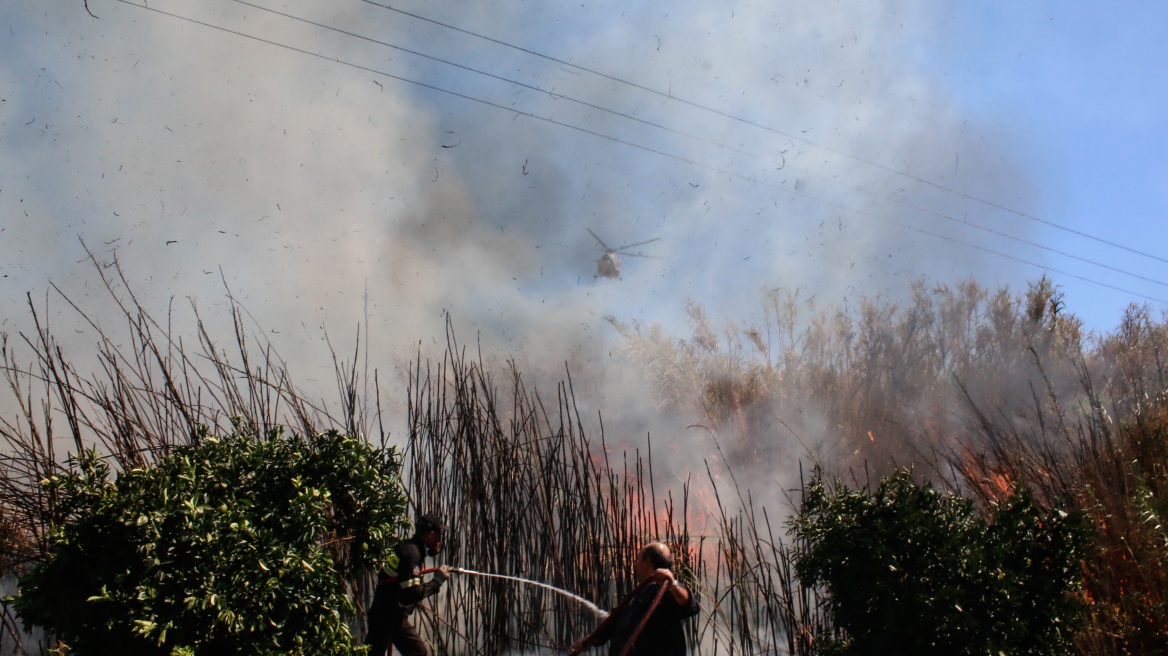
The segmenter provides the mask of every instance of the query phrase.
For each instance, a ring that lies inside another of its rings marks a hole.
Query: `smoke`
[[[50,281],[99,317],[104,305],[82,243],[105,265],[117,259],[147,308],[197,306],[202,317],[225,328],[228,290],[301,378],[331,390],[332,366],[325,335],[335,344],[367,330],[375,367],[402,368],[417,352],[440,353],[448,318],[462,342],[498,359],[515,359],[538,382],[572,372],[578,389],[622,436],[692,432],[681,419],[657,417],[642,377],[621,359],[608,317],[683,326],[687,300],[702,302],[713,317],[757,313],[761,287],[805,288],[825,306],[865,294],[898,297],[920,276],[948,280],[987,275],[991,285],[1017,275],[998,261],[989,275],[981,252],[919,231],[975,242],[979,236],[951,217],[1001,226],[1007,219],[923,179],[1025,210],[1026,182],[993,144],[1001,137],[962,114],[919,63],[939,21],[931,2],[872,0],[835,5],[681,2],[496,3],[404,2],[393,7],[430,18],[431,23],[368,2],[259,4],[304,22],[238,2],[190,3],[152,0],[148,9],[120,2],[90,1],[95,20],[80,5],[49,11],[33,0],[12,0],[0,9],[9,31],[0,70],[0,204],[1,330],[26,330],[25,293],[41,298]],[[660,238],[642,249],[648,257],[624,257],[621,281],[595,278],[595,261],[603,252],[586,228],[612,246]],[[484,40],[438,23],[489,36]]]

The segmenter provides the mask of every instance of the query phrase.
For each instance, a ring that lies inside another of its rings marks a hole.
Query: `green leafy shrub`
[[[345,621],[355,610],[344,583],[387,557],[391,538],[404,523],[406,500],[400,485],[400,462],[395,451],[382,451],[357,438],[330,432],[306,438],[273,434],[264,440],[241,434],[221,439],[205,436],[198,445],[179,448],[152,467],[121,472],[113,482],[109,465],[92,450],[70,459],[69,471],[43,483],[58,500],[47,557],[23,577],[14,606],[23,622],[47,628],[76,654],[166,655],[171,654],[349,654],[359,651]]]
[[[805,545],[796,558],[796,572],[804,585],[821,586],[829,598],[829,615],[837,634],[818,637],[821,654],[984,654],[1037,655],[1069,653],[1082,605],[1075,597],[1082,575],[1080,561],[1088,540],[1081,515],[1037,508],[1029,493],[1017,493],[980,516],[971,501],[914,483],[908,471],[900,470],[882,480],[875,493],[849,490],[837,484],[837,492],[830,492],[818,472],[805,490],[798,515],[791,520],[792,531]]]

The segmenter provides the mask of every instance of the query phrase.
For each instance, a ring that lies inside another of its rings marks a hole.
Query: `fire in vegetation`
[[[1050,282],[1039,281],[1023,298],[987,293],[976,286],[919,288],[911,303],[891,308],[867,303],[856,316],[841,312],[795,321],[801,303],[777,294],[767,299],[771,325],[714,332],[696,307],[694,338],[675,340],[620,324],[629,358],[669,377],[654,382],[668,408],[705,432],[718,451],[670,484],[655,466],[647,438],[642,451],[616,448],[604,433],[586,430],[570,381],[557,387],[553,402],[528,389],[514,365],[496,380],[480,361],[467,360],[451,336],[443,359],[417,361],[407,393],[407,433],[402,450],[403,481],[412,506],[440,512],[451,524],[444,562],[497,577],[457,576],[417,618],[436,652],[455,655],[562,649],[595,627],[596,613],[545,584],[609,610],[634,584],[631,567],[637,547],[652,538],[668,542],[677,558],[677,576],[702,599],[702,614],[686,628],[690,644],[703,654],[812,654],[826,642],[846,649],[850,641],[831,590],[795,573],[812,544],[782,532],[788,509],[764,502],[786,491],[742,488],[735,483],[765,466],[772,486],[776,461],[796,469],[806,461],[843,474],[867,501],[885,473],[913,464],[913,477],[936,479],[945,491],[904,487],[905,497],[960,518],[968,536],[991,536],[1004,499],[1026,492],[1040,514],[1008,514],[1023,534],[1032,515],[1049,527],[1062,505],[1089,518],[1093,539],[1072,573],[1084,611],[1073,641],[1078,654],[1158,653],[1168,641],[1165,607],[1168,479],[1168,387],[1161,363],[1168,348],[1168,325],[1141,308],[1130,309],[1118,331],[1087,345]],[[244,428],[260,437],[281,430],[315,436],[333,429],[387,446],[381,398],[362,399],[365,370],[337,362],[339,401],[333,409],[306,400],[277,356],[249,342],[236,314],[235,348],[221,349],[204,332],[194,341],[178,341],[131,298],[117,298],[128,334],[92,336],[103,369],[87,375],[63,353],[42,321],[26,341],[29,358],[5,338],[2,360],[17,414],[0,422],[7,453],[0,465],[0,499],[9,574],[23,573],[44,557],[55,502],[40,482],[64,472],[65,452],[94,447],[116,473],[152,467],[176,448]],[[352,603],[350,630],[360,637],[374,579],[371,573],[338,582]],[[881,607],[927,577],[900,566],[897,574],[868,572],[893,588]],[[3,642],[20,635],[18,620],[5,608]],[[326,548],[349,554],[347,541],[333,536]],[[804,523],[806,541],[824,532]],[[943,536],[949,522],[928,525]],[[989,540],[987,550],[1014,542]]]

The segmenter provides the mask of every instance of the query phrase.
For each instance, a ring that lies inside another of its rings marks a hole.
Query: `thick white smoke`
[[[1024,205],[1026,182],[923,70],[916,47],[937,25],[931,2],[872,0],[833,5],[683,2],[483,3],[448,2],[344,3],[149,2],[147,7],[109,0],[64,7],[14,0],[0,10],[9,31],[0,65],[0,222],[0,330],[27,330],[26,292],[41,300],[51,281],[100,318],[105,302],[81,242],[105,264],[118,259],[147,308],[196,305],[204,319],[226,326],[226,288],[240,301],[301,380],[332,390],[332,366],[324,336],[343,346],[367,320],[372,365],[391,371],[413,358],[419,342],[428,354],[442,351],[447,316],[465,344],[555,379],[568,363],[579,384],[624,436],[678,433],[686,428],[647,412],[653,395],[614,353],[615,335],[604,316],[680,326],[687,300],[701,302],[713,317],[755,314],[761,286],[804,287],[824,306],[866,294],[897,297],[920,275],[947,280],[985,274],[979,252],[911,228],[975,240],[946,216],[1003,222],[977,205],[919,181],[929,180]],[[595,261],[602,252],[587,228],[613,246],[660,237],[642,251],[656,259],[625,257],[621,281],[595,278]],[[996,260],[990,284],[1011,277]]]

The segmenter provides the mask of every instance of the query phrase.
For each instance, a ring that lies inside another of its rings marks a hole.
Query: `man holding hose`
[[[699,613],[697,599],[684,587],[677,583],[671,570],[673,561],[669,548],[661,542],[650,542],[641,549],[633,569],[639,584],[592,633],[576,641],[569,650],[569,655],[574,656],[593,646],[609,642],[609,656],[686,656],[687,650],[682,621]]]
[[[452,571],[452,567],[444,565],[432,570],[435,575],[429,582],[424,582],[422,566],[425,558],[439,554],[446,526],[436,515],[428,513],[420,516],[416,523],[414,536],[394,547],[394,557],[379,574],[373,601],[367,612],[368,630],[366,644],[371,645],[370,656],[386,656],[391,643],[402,656],[429,656],[429,650],[408,618],[420,601],[437,593]]]

